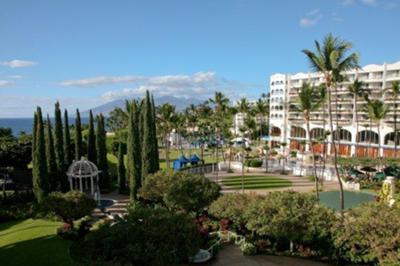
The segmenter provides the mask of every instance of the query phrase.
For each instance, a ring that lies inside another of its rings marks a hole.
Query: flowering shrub
[[[243,242],[240,247],[240,248],[243,253],[243,255],[255,255],[257,252],[257,248],[254,244],[247,242]]]

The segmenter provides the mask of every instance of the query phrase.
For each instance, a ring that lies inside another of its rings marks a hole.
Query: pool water
[[[113,200],[103,199],[101,200],[100,201],[99,208],[102,209],[109,207],[113,205],[114,205],[114,201]]]
[[[353,208],[354,207],[363,203],[373,201],[375,200],[375,196],[373,194],[362,192],[348,191],[344,191],[344,205],[345,209]],[[320,201],[325,205],[336,210],[340,210],[340,204],[339,195],[340,195],[339,191],[329,191],[327,192],[321,192],[320,195]]]

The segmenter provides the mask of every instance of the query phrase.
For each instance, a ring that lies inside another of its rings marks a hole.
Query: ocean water
[[[0,118],[0,127],[11,128],[14,135],[18,136],[22,132],[26,132],[24,133],[31,134],[32,132],[33,122],[33,118]],[[86,117],[82,117],[81,119],[81,123],[83,124],[87,124],[88,122],[88,118]],[[69,124],[72,125],[75,123],[75,118],[70,117],[72,118],[69,118]],[[50,118],[52,122],[54,127],[54,118]]]

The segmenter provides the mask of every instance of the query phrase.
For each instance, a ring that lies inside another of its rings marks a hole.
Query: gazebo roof
[[[95,164],[90,161],[89,161],[82,157],[80,161],[74,161],[68,169],[67,174],[67,176],[77,178],[83,178],[94,177],[98,176],[99,172],[100,172]]]

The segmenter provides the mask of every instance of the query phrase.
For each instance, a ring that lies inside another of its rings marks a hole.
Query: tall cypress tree
[[[58,184],[59,182],[60,189],[62,186],[63,181],[62,180],[65,175],[66,165],[65,163],[64,148],[63,131],[62,118],[59,101],[55,105],[55,115],[54,136],[54,142],[55,154],[57,170],[57,175],[59,179]]]
[[[89,130],[88,135],[87,150],[88,160],[95,163],[97,162],[96,153],[96,147],[95,132],[93,115],[92,110],[90,110],[89,119]]]
[[[151,95],[151,99],[152,117],[152,130],[153,142],[154,166],[154,170],[157,171],[160,169],[159,166],[159,161],[158,142],[157,136],[156,119],[156,109],[153,95]]]
[[[119,193],[123,193],[126,189],[126,171],[124,161],[124,152],[123,147],[121,139],[119,142],[118,151],[118,181]]]
[[[96,139],[97,161],[97,166],[99,170],[101,170],[100,176],[99,185],[101,189],[109,189],[111,184],[110,179],[110,177],[108,171],[107,155],[106,144],[106,133],[104,125],[104,117],[101,113],[98,117],[97,122]]]
[[[52,191],[56,191],[59,187],[61,185],[57,179],[57,174],[58,176],[57,169],[56,158],[54,142],[53,137],[53,133],[51,123],[49,116],[48,114],[47,116],[46,131],[45,140],[46,158],[48,185],[49,192]]]
[[[82,146],[82,135],[81,120],[80,116],[79,109],[76,110],[75,127],[75,160],[80,160],[83,155]]]
[[[65,171],[69,167],[72,162],[72,158],[71,141],[69,124],[68,113],[68,112],[65,108],[64,113],[64,130],[63,135],[64,153],[64,157]],[[68,179],[66,175],[64,174],[62,179],[61,188],[62,191],[65,192],[69,189],[68,184]]]
[[[38,113],[34,112],[33,124],[32,133],[32,161],[34,157],[34,153],[36,148],[36,137],[37,121],[37,114]]]
[[[139,108],[139,103],[133,100],[129,114],[127,144],[127,172],[128,176],[129,184],[130,197],[131,201],[136,201],[137,197],[137,192],[141,185],[141,171],[142,167],[141,146],[139,130],[139,119],[140,115]]]
[[[33,189],[36,199],[40,203],[48,192],[47,183],[48,185],[47,174],[46,155],[44,130],[42,113],[40,107],[37,107],[36,115],[37,117],[37,126],[35,130],[35,149],[33,158],[32,181],[33,185]]]
[[[153,119],[150,96],[149,91],[146,91],[146,95],[144,101],[142,109],[143,115],[142,120],[143,118],[142,124],[143,128],[142,129],[143,133],[142,138],[142,180],[144,180],[148,174],[156,172],[155,165],[154,150],[154,146],[153,144],[154,138],[152,134],[153,132],[153,127],[152,123]]]

